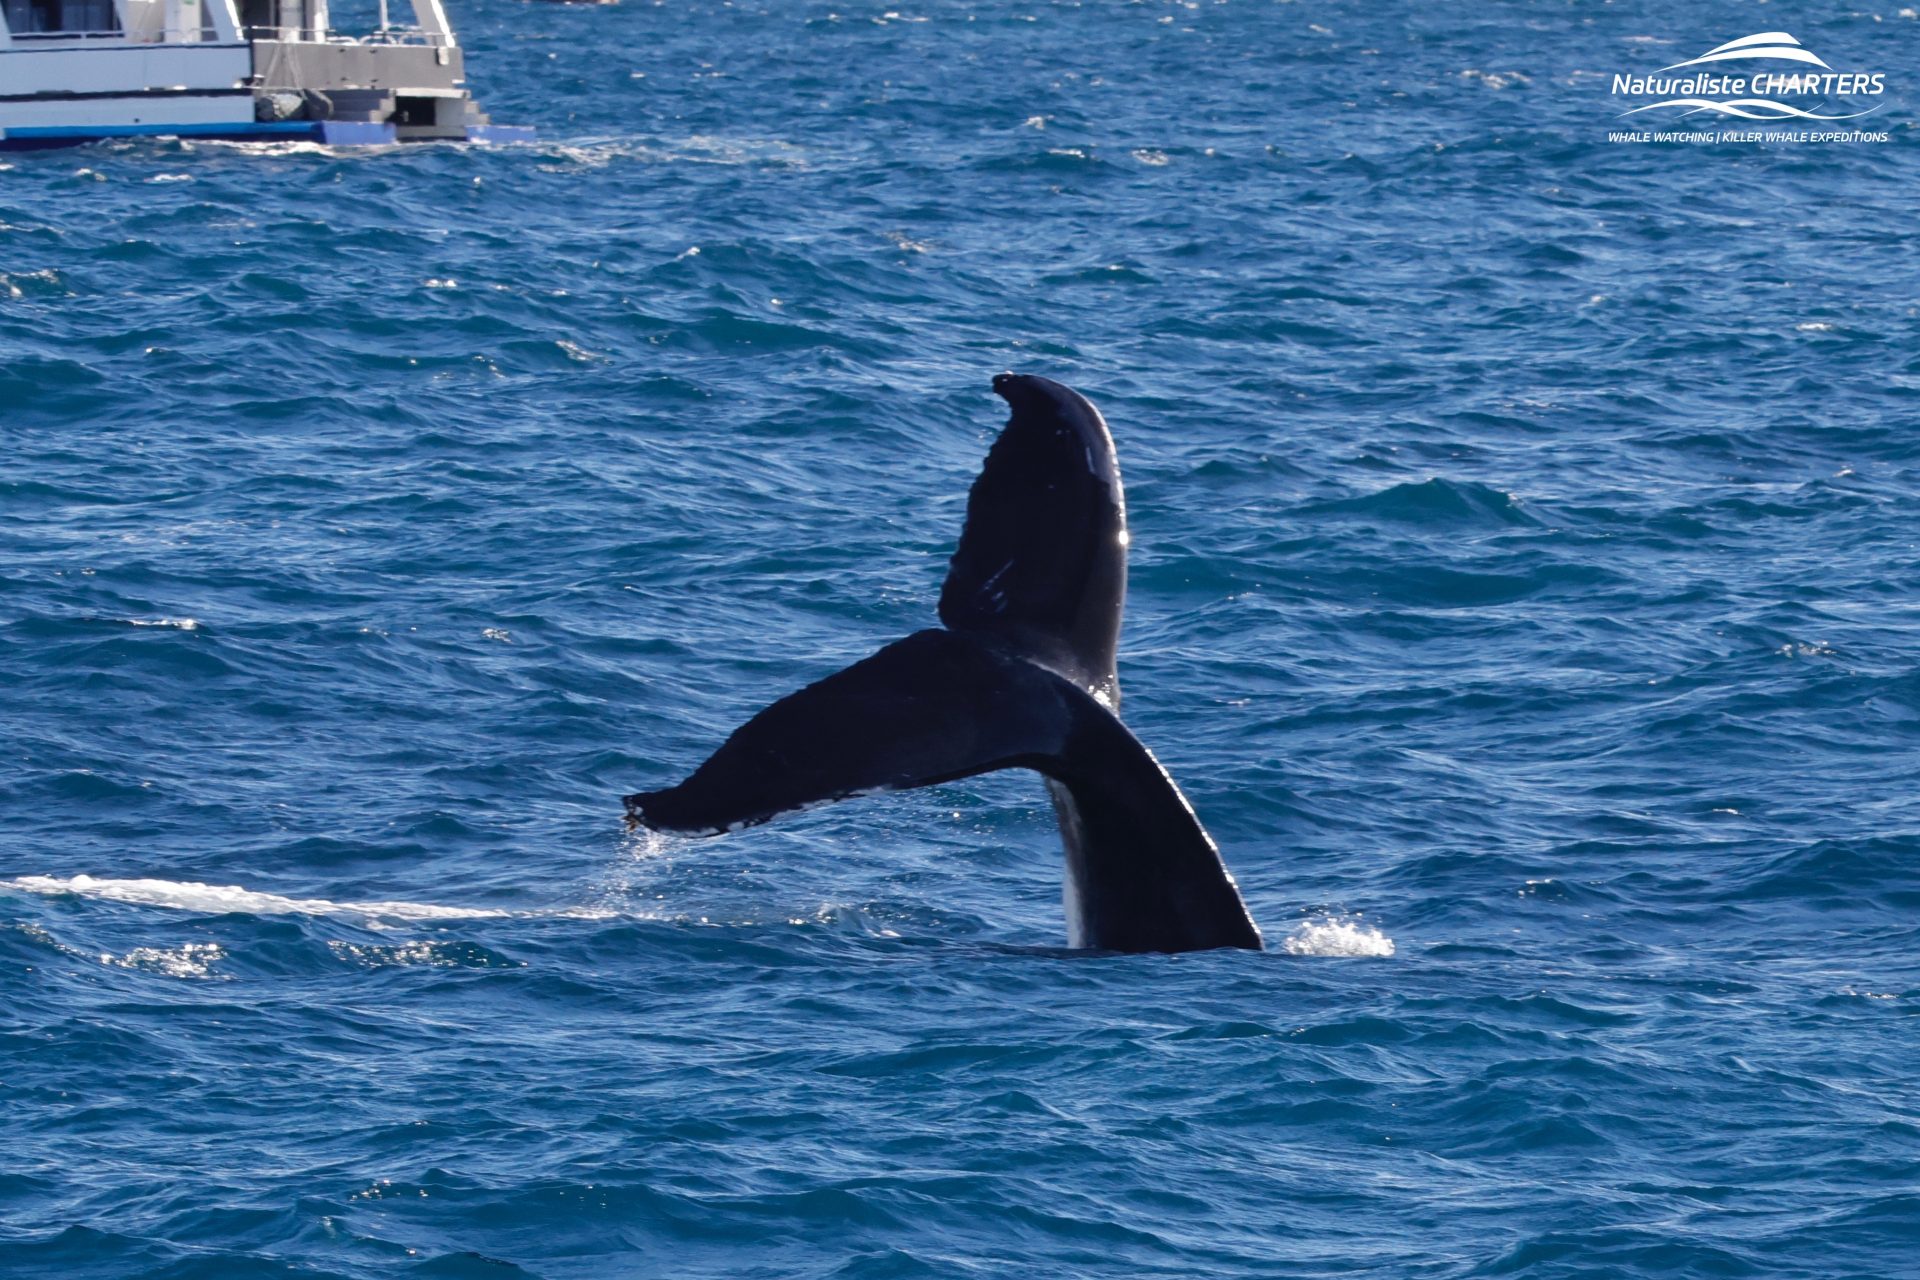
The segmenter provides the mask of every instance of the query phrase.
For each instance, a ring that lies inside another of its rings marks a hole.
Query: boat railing
[[[241,30],[242,38],[251,41],[268,41],[282,43],[305,43],[379,45],[404,45],[433,47],[452,46],[457,43],[450,34],[429,32],[414,28],[390,27],[362,35],[349,35],[333,31],[317,35],[311,29],[298,27],[248,27]]]
[[[83,31],[79,30],[63,30],[61,31],[15,32],[11,37],[14,44],[48,43],[72,41],[127,41],[137,38],[122,30]],[[157,39],[159,33],[155,33],[147,39]]]
[[[240,31],[241,40],[298,43],[448,47],[457,44],[451,34],[429,32],[414,28],[391,27],[362,35],[348,35],[337,32],[316,33],[310,29],[297,27],[246,27]],[[205,29],[186,30],[149,29],[132,31],[120,30],[12,33],[14,45],[59,44],[71,42],[114,43],[146,46],[161,43],[217,43]]]

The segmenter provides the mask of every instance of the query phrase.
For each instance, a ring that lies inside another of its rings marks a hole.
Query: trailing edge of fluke
[[[1027,768],[1043,775],[1056,811],[1065,855],[1065,902],[1070,946],[1129,952],[1176,952],[1225,947],[1260,949],[1262,940],[1216,847],[1166,770],[1120,721],[1115,659],[1125,595],[1127,535],[1122,487],[1112,437],[1099,411],[1076,391],[1044,377],[1003,373],[992,384],[1013,411],[969,494],[965,525],[939,600],[941,628],[917,632],[759,712],[677,787],[625,797],[629,820],[657,830],[708,836],[734,830],[801,807],[874,791],[926,786],[999,769]]]

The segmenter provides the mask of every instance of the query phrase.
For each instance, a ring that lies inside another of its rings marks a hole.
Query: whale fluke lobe
[[[1062,750],[1066,719],[1053,686],[1062,683],[1044,671],[957,633],[929,629],[909,636],[855,664],[772,704],[741,726],[712,757],[676,788],[626,797],[630,814],[653,829],[712,835],[765,821],[780,813],[864,792],[929,785],[1000,768],[1030,766]]]
[[[1125,590],[1126,529],[1123,497],[1111,435],[1096,408],[1072,390],[1044,378],[1002,374],[993,383],[1013,412],[969,494],[966,524],[939,602],[944,629],[920,631],[769,706],[748,720],[692,775],[675,787],[625,797],[629,820],[660,830],[710,835],[765,821],[783,812],[871,791],[928,786],[998,769],[1029,768],[1046,777],[1065,847],[1069,938],[1071,945],[1132,952],[1261,947],[1261,939],[1213,842],[1172,779],[1119,719],[1114,661]]]
[[[965,526],[939,600],[939,617],[949,629],[1002,635],[1076,681],[1115,696],[1114,666],[1126,581],[1124,500],[1112,437],[1097,408],[1071,389],[1045,378],[1000,374],[993,388],[1013,411],[970,491]]]

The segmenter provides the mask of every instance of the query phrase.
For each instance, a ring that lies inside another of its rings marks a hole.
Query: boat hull
[[[232,123],[44,126],[0,130],[0,151],[38,150],[125,139],[172,138],[248,142],[311,142],[332,146],[374,146],[399,144],[402,140],[391,123],[348,121],[248,121]],[[464,137],[407,140],[434,140],[492,144],[529,143],[537,139],[536,131],[529,127],[487,124],[467,127]]]
[[[362,43],[337,40],[257,40],[236,43],[92,44],[0,49],[0,150],[34,149],[126,138],[170,137],[257,141],[308,141],[337,146],[375,146],[414,141],[524,142],[534,140],[532,129],[496,125],[478,108],[465,88],[462,50],[451,44]]]

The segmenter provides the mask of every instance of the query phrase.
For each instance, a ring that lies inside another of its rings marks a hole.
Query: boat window
[[[121,30],[113,0],[62,0],[68,29],[76,31],[99,32],[112,32]]]
[[[255,31],[260,37],[299,39],[302,32],[312,32],[317,37],[320,33],[320,14],[315,0],[240,0],[239,11],[242,26]]]
[[[39,23],[41,6],[31,3],[31,0],[5,0],[5,11],[9,29],[16,35],[37,32],[44,29]]]
[[[14,35],[29,34],[115,32],[121,30],[113,0],[4,0],[8,26]]]

